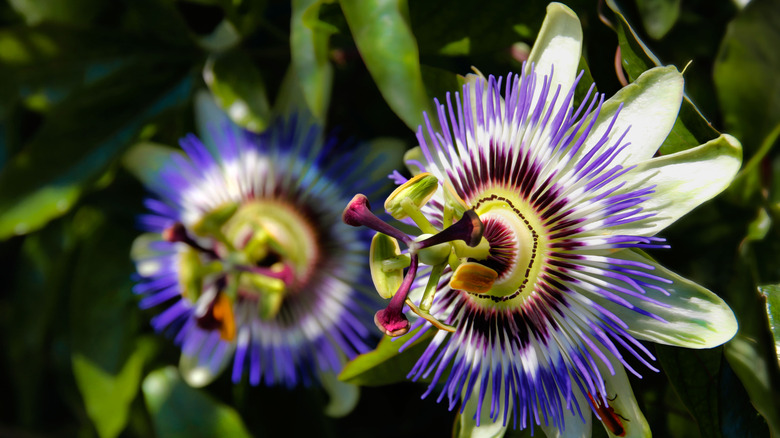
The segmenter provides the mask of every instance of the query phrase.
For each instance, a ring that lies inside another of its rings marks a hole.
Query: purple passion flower
[[[369,282],[363,263],[371,235],[341,223],[340,212],[354,186],[377,187],[382,184],[368,180],[374,168],[365,149],[321,140],[321,129],[294,120],[277,124],[260,136],[225,126],[212,132],[213,148],[208,147],[192,134],[180,141],[186,155],[173,154],[149,188],[155,194],[144,202],[150,213],[141,217],[141,225],[151,233],[140,236],[133,247],[139,278],[136,288],[142,308],[160,308],[159,314],[152,319],[153,328],[172,337],[182,350],[181,371],[186,380],[195,387],[207,384],[232,362],[232,380],[237,383],[246,375],[250,384],[297,386],[339,371],[346,359],[369,349],[365,341],[372,335],[370,307],[376,298],[360,292],[355,286]]]
[[[608,100],[591,89],[578,105],[574,104],[582,37],[580,22],[571,9],[551,3],[540,34],[522,73],[496,78],[470,74],[460,93],[448,94],[443,105],[436,101],[437,121],[427,119],[416,135],[421,147],[408,154],[406,162],[414,177],[408,180],[396,172],[393,177],[400,186],[387,199],[384,209],[395,218],[420,228],[420,236],[411,236],[373,216],[360,194],[344,210],[344,222],[354,226],[363,225],[378,231],[372,244],[370,264],[376,289],[391,302],[374,316],[376,325],[385,333],[394,337],[419,328],[405,345],[435,331],[409,376],[413,380],[426,379],[429,394],[460,410],[460,435],[501,436],[510,424],[519,429],[540,426],[548,436],[591,436],[592,412],[611,436],[648,436],[649,428],[632,392],[625,370],[639,377],[643,368],[654,370],[654,357],[640,340],[693,348],[711,348],[730,340],[738,327],[731,309],[712,292],[663,268],[643,251],[669,247],[655,234],[727,187],[742,163],[740,143],[726,134],[703,145],[671,155],[654,156],[674,125],[683,95],[683,76],[673,67],[652,68]],[[404,311],[405,305],[421,317],[410,323]]]

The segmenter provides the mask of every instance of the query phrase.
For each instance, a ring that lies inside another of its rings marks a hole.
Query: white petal
[[[179,367],[180,374],[187,384],[196,388],[204,387],[212,382],[218,377],[231,361],[235,347],[235,343],[227,343],[224,349],[220,349],[214,352],[215,355],[210,357],[205,363],[199,360],[199,354],[190,355],[183,353],[180,358]]]
[[[499,418],[495,423],[490,417],[489,401],[492,397],[492,391],[488,390],[485,399],[480,417],[480,426],[477,427],[475,417],[479,400],[478,384],[471,396],[466,403],[463,413],[458,416],[457,438],[499,438],[503,437],[508,427],[503,425],[503,421]]]
[[[583,417],[582,419],[575,409],[575,413],[565,409],[564,414],[565,430],[562,431],[554,426],[540,426],[548,438],[589,438],[592,433],[593,416],[591,414],[591,409],[586,397],[580,391],[573,391]]]
[[[635,187],[644,187],[655,186],[652,197],[640,205],[643,209],[641,214],[654,213],[653,217],[619,227],[605,231],[610,234],[623,234],[649,236],[656,234],[699,205],[715,196],[728,187],[741,165],[742,152],[740,143],[733,137],[723,133],[720,137],[696,148],[642,162],[622,179]]]
[[[159,274],[165,261],[159,258],[171,252],[162,252],[154,249],[152,245],[163,240],[159,233],[144,233],[136,238],[133,243],[131,249],[131,258],[136,264],[137,272],[144,277],[153,277]]]
[[[586,153],[599,141],[610,126],[616,113],[620,109],[617,119],[610,132],[610,146],[628,129],[628,133],[620,144],[629,144],[616,158],[612,163],[631,165],[651,158],[660,147],[673,127],[679,111],[683,95],[683,77],[673,65],[668,67],[657,67],[644,72],[631,84],[623,88],[603,104],[595,125],[586,142],[582,153]]]
[[[560,85],[560,94],[555,108],[560,108],[562,101],[573,85],[578,72],[578,67],[581,55],[583,37],[581,24],[576,14],[568,7],[560,3],[550,3],[547,8],[546,16],[530,54],[527,63],[527,72],[533,63],[535,71],[539,78],[549,75],[552,67],[554,66],[553,78],[550,89],[550,96],[554,95],[556,88]],[[534,103],[539,96],[542,84],[540,79],[534,94]]]
[[[621,294],[631,304],[663,319],[663,321],[646,316],[585,291],[580,291],[613,313],[628,325],[628,330],[636,339],[689,348],[710,348],[723,344],[732,338],[737,331],[738,325],[733,312],[721,298],[705,288],[670,271],[639,251],[626,249],[610,255],[610,257],[640,262],[654,267],[650,274],[672,281],[671,284],[655,280],[644,279],[646,282],[667,290],[669,295],[653,289],[647,289],[646,297],[656,302],[649,302],[640,298]],[[614,283],[618,280],[609,279]]]

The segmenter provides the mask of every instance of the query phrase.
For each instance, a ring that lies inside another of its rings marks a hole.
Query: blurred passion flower
[[[583,33],[577,16],[565,6],[552,3],[523,74],[499,78],[470,75],[461,92],[436,105],[438,124],[430,121],[416,133],[421,146],[406,157],[413,179],[393,174],[400,186],[386,200],[385,209],[396,219],[417,225],[422,234],[414,237],[374,217],[362,195],[356,195],[342,214],[346,224],[363,225],[378,231],[372,243],[370,262],[376,289],[391,303],[375,315],[375,323],[387,334],[396,336],[420,327],[406,345],[438,328],[408,377],[430,381],[426,395],[438,390],[438,402],[446,398],[451,409],[461,402],[460,433],[498,436],[511,424],[520,429],[539,425],[550,436],[590,436],[593,413],[612,436],[649,436],[649,429],[630,387],[625,370],[640,377],[637,364],[653,370],[654,357],[640,340],[693,348],[712,348],[733,337],[738,325],[730,308],[712,292],[663,268],[642,250],[669,247],[655,235],[681,216],[726,188],[741,164],[740,144],[728,134],[689,150],[665,156],[654,156],[675,123],[683,94],[683,77],[673,66],[650,69],[607,101],[591,87],[579,106],[573,105]],[[402,311],[405,304],[421,317],[412,325]]]
[[[155,194],[144,202],[150,212],[140,218],[143,226],[152,233],[141,235],[134,244],[133,254],[140,279],[134,290],[143,296],[139,306],[164,309],[151,320],[154,328],[173,337],[182,350],[181,372],[193,387],[209,383],[232,361],[232,380],[237,383],[246,375],[251,384],[295,386],[330,376],[339,371],[346,359],[369,349],[364,341],[374,333],[367,329],[372,317],[367,308],[376,298],[357,291],[357,284],[370,282],[362,264],[371,235],[340,223],[341,209],[354,185],[371,185],[372,167],[365,146],[345,152],[334,140],[323,141],[319,127],[294,121],[277,124],[259,137],[227,125],[212,132],[214,147],[210,149],[192,134],[180,141],[186,155],[173,154],[149,187]]]

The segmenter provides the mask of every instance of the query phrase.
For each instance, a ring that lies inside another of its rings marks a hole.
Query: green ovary
[[[262,200],[221,206],[206,214],[192,228],[200,237],[213,240],[213,255],[203,254],[190,248],[181,254],[180,282],[184,296],[191,301],[195,302],[202,292],[204,285],[222,277],[224,286],[218,295],[226,295],[230,301],[245,300],[257,301],[258,315],[268,320],[278,314],[286,298],[302,290],[319,257],[316,232],[306,218],[283,202]]]
[[[234,215],[226,222],[222,228],[224,234],[233,247],[245,257],[247,263],[258,266],[270,266],[277,262],[289,265],[295,273],[296,283],[302,282],[308,275],[318,256],[317,236],[308,220],[285,204],[277,201],[255,200],[241,205]]]

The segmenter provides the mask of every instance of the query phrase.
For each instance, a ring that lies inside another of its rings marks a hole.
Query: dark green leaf
[[[660,148],[660,153],[668,154],[688,149],[699,145],[718,137],[719,133],[713,128],[687,96],[684,96],[678,117],[669,135]],[[638,37],[612,0],[607,2],[616,14],[616,27],[621,53],[623,67],[628,75],[630,81],[634,81],[641,73],[653,67],[662,65],[658,59]]]
[[[6,353],[9,370],[9,378],[15,393],[15,404],[19,421],[26,425],[33,425],[42,418],[41,410],[44,392],[44,375],[49,365],[47,360],[50,340],[56,325],[65,319],[59,310],[64,292],[68,290],[69,274],[73,265],[71,255],[76,241],[69,225],[62,221],[55,221],[39,232],[26,237],[18,257],[15,279],[7,300],[3,300],[12,311],[2,329],[7,347]]]
[[[53,109],[41,128],[21,153],[16,156],[0,175],[0,239],[16,234],[23,234],[40,227],[50,220],[69,210],[87,184],[99,176],[135,137],[145,125],[166,110],[182,103],[189,94],[192,82],[188,64],[160,61],[156,62],[139,62],[125,67],[64,101]]]
[[[365,386],[375,386],[391,384],[406,380],[406,376],[427,346],[428,342],[433,336],[435,331],[430,330],[402,352],[398,351],[408,340],[417,333],[419,329],[399,338],[393,338],[386,336],[381,340],[375,350],[360,355],[345,365],[338,379],[348,383]]]
[[[655,39],[660,39],[671,29],[679,17],[681,0],[637,0],[637,5],[641,15],[644,27],[648,35]]]
[[[745,389],[727,362],[724,361],[720,375],[720,398],[723,402],[720,407],[721,429],[723,437],[730,437],[761,438],[770,436],[766,420],[757,413]]]
[[[707,350],[688,350],[674,347],[658,346],[656,350],[658,359],[678,395],[698,424],[702,438],[739,436],[752,437],[763,437],[768,435],[767,425],[753,407],[747,394],[727,362],[722,360],[723,349],[720,347]]]
[[[721,402],[718,387],[722,359],[722,347],[708,350],[689,350],[673,347],[658,346],[656,350],[658,359],[678,395],[698,424],[702,438],[721,437],[721,424],[719,414]]]
[[[3,105],[10,103],[12,98],[20,97],[26,100],[28,106],[43,111],[66,98],[75,90],[99,80],[137,57],[155,53],[154,47],[150,42],[107,31],[73,29],[62,25],[46,24],[34,27],[12,27],[0,30],[0,70],[4,77],[2,91],[7,86],[11,88],[13,94],[3,98]]]
[[[203,76],[217,103],[229,116],[235,123],[251,131],[260,132],[264,130],[270,121],[270,106],[262,76],[249,57],[242,50],[233,50],[210,57],[204,68]]]
[[[202,391],[190,387],[182,381],[175,367],[168,367],[151,372],[143,381],[143,393],[158,436],[163,437],[250,437],[238,413],[230,407],[215,400]]]
[[[462,89],[458,79],[458,75],[443,69],[422,65],[421,70],[422,75],[426,89],[427,94],[437,98],[443,104],[447,92],[454,92]]]
[[[139,320],[136,302],[131,291],[133,267],[127,254],[136,232],[120,224],[111,223],[100,211],[90,207],[84,207],[74,216],[74,223],[86,238],[78,257],[70,295],[70,324],[72,363],[74,375],[85,405],[87,413],[101,437],[115,437],[126,427],[130,405],[140,388],[141,374],[145,361],[152,351],[152,342],[136,342]]]
[[[421,54],[454,56],[501,52],[508,52],[513,44],[519,41],[532,41],[543,20],[547,1],[501,2],[492,2],[489,7],[480,2],[466,1],[460,2],[455,5],[449,0],[430,0],[426,1],[414,1],[409,4],[412,28],[419,43]]]
[[[423,83],[416,40],[410,29],[405,0],[341,0],[341,6],[356,44],[365,64],[388,105],[407,126],[414,131],[423,123],[423,111],[431,112],[431,101],[426,93]]]
[[[754,0],[748,4],[740,14],[729,26],[716,60],[714,74],[716,89],[723,113],[725,125],[729,132],[738,137],[745,146],[748,156],[755,152],[780,119],[780,77],[777,73],[780,69],[780,25],[780,0]]]

